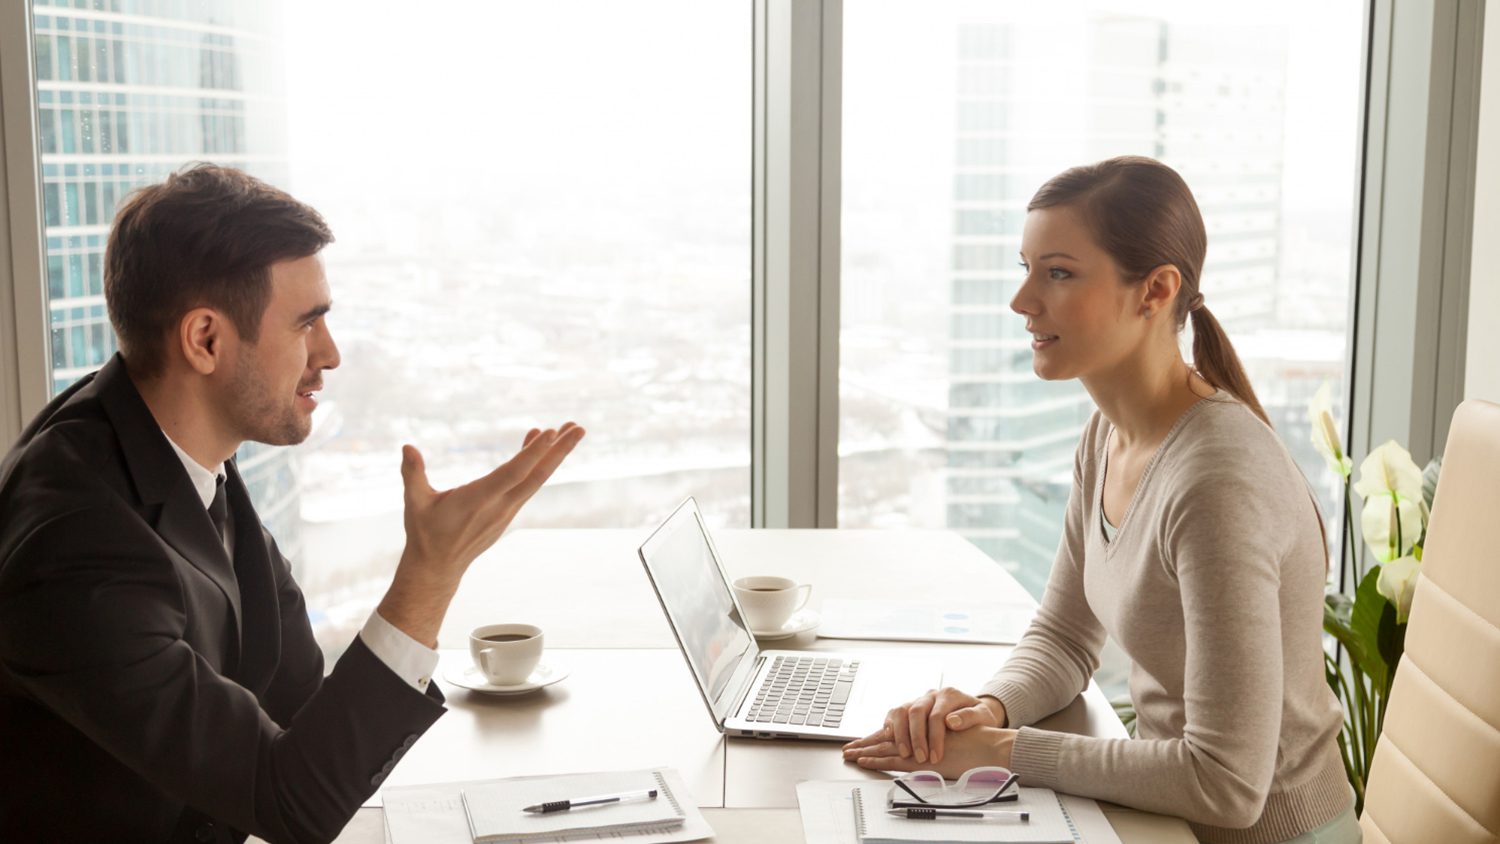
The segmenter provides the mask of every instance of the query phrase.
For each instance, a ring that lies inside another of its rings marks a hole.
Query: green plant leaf
[[[1383,698],[1387,698],[1400,660],[1404,652],[1404,642],[1407,624],[1398,622],[1397,608],[1388,602],[1381,613],[1378,628],[1378,642],[1381,659],[1389,669],[1383,685],[1379,687]]]
[[[1330,588],[1325,594],[1323,627],[1325,632],[1332,636],[1350,653],[1356,664],[1360,664],[1365,650],[1364,643],[1352,628],[1352,613],[1354,601],[1350,596]]]
[[[1441,470],[1442,456],[1431,459],[1422,472],[1422,485],[1423,499],[1429,511],[1433,506],[1437,484]]]
[[[1350,626],[1355,644],[1349,646],[1350,656],[1356,667],[1370,678],[1373,688],[1382,691],[1388,688],[1389,669],[1381,648],[1381,622],[1383,614],[1388,610],[1393,624],[1395,619],[1395,608],[1377,589],[1381,566],[1377,565],[1371,568],[1357,587],[1350,618]]]
[[[1132,699],[1127,695],[1112,698],[1110,702],[1112,707],[1131,738],[1136,738],[1136,711]]]

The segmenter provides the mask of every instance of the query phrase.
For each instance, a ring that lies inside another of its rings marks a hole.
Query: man
[[[232,456],[244,440],[289,446],[306,438],[324,373],[341,362],[324,318],[332,303],[318,253],[333,238],[318,213],[284,193],[235,170],[200,164],[134,194],[118,212],[106,251],[105,298],[122,353],[54,399],[31,423],[0,468],[0,841],[237,841],[252,833],[273,842],[330,841],[444,707],[432,677],[438,628],[466,567],[487,548],[584,435],[572,422],[557,430],[531,431],[516,457],[466,486],[437,493],[428,483],[421,455],[410,445],[403,448],[406,544],[390,587],[367,624],[326,678],[299,589],[273,539],[260,524]]]

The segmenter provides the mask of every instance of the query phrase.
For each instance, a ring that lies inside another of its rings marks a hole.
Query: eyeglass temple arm
[[[897,777],[894,781],[897,786],[921,803],[926,804],[927,802],[923,797],[918,794],[901,779]]]

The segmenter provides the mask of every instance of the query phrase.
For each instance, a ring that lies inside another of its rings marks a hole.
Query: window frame
[[[1349,306],[1347,430],[1355,456],[1388,437],[1406,443],[1419,463],[1442,451],[1451,414],[1463,397],[1484,6],[1482,0],[1368,0],[1365,63],[1365,120],[1361,139],[1353,283]],[[843,0],[752,0],[752,426],[752,525],[756,527],[833,527],[837,526]],[[0,434],[8,446],[51,396],[51,357],[31,2],[0,4],[0,249]]]

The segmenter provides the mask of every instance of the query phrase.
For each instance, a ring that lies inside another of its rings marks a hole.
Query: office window
[[[1119,1],[1084,4],[954,3],[845,4],[844,11],[840,525],[952,527],[982,547],[1039,598],[1058,546],[1077,439],[1094,406],[1078,382],[1044,383],[1035,378],[1023,319],[1008,308],[1022,275],[1016,264],[1026,203],[1043,181],[1070,166],[1122,154],[1150,154],[1178,169],[1196,193],[1210,236],[1202,287],[1208,305],[1225,325],[1276,428],[1321,496],[1332,543],[1341,535],[1340,491],[1309,443],[1305,403],[1325,380],[1344,396],[1360,112],[1363,5],[1353,0],[1311,5],[1280,2],[1241,8],[1212,4]]]
[[[129,192],[197,159],[237,166],[288,190],[324,213],[338,240],[323,253],[336,304],[329,322],[345,363],[329,376],[310,440],[294,449],[246,445],[238,461],[264,521],[293,562],[320,641],[331,656],[345,646],[383,593],[402,546],[399,446],[418,444],[437,486],[469,480],[514,453],[528,427],[576,419],[591,435],[515,526],[645,527],[658,522],[684,495],[695,494],[714,524],[749,524],[751,14],[747,3],[581,0],[525,5],[462,0],[433,15],[378,15],[356,0],[111,4],[107,22],[65,0],[35,0],[35,32],[55,390],[64,388],[108,359],[116,347],[103,305],[100,265],[111,215]]]

